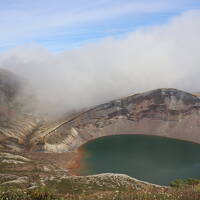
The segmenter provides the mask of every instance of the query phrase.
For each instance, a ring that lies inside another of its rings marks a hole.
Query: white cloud
[[[69,51],[56,55],[51,53],[46,49],[40,46],[20,47],[9,52],[0,54],[0,66],[12,70],[28,79],[35,90],[36,95],[40,102],[39,106],[40,110],[47,110],[54,114],[59,112],[68,111],[72,109],[77,109],[102,103],[115,98],[147,90],[164,87],[171,87],[191,91],[200,91],[200,83],[199,79],[200,69],[200,60],[199,56],[200,48],[200,10],[192,10],[172,19],[169,24],[144,28],[130,34],[126,37],[122,39],[117,39],[109,38],[97,43],[89,44],[79,49]]]
[[[99,21],[106,21],[110,19],[115,19],[118,17],[130,14],[132,15],[132,21],[138,15],[150,13],[175,12],[187,8],[187,0],[174,0],[176,1],[168,0],[103,0],[94,1],[90,0],[77,0],[73,1],[65,0],[59,0],[55,1],[51,0],[45,0],[41,1],[37,0],[34,1],[30,0],[17,0],[13,1],[7,0],[9,1],[0,1],[0,25],[1,29],[0,36],[0,45],[6,47],[6,42],[21,43],[32,42],[42,37],[53,38],[60,33],[61,29],[66,31],[64,32],[71,32],[80,31],[80,27],[85,27],[89,23],[96,23]],[[197,0],[190,0],[190,3],[194,2]]]

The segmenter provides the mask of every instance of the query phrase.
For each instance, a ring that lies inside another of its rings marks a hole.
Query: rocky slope
[[[29,98],[25,95],[21,95],[23,87],[22,82],[19,78],[12,73],[2,69],[0,69],[0,150],[8,150],[13,151],[20,152],[22,147],[23,146],[27,136],[38,126],[36,118],[29,112],[27,112],[25,108],[26,106],[24,102]]]
[[[185,92],[170,88],[153,90],[149,92],[129,96],[100,105],[84,112],[72,114],[55,121],[51,121],[35,115],[31,110],[28,111],[25,109],[28,97],[21,92],[23,83],[20,79],[13,74],[4,70],[0,70],[0,149],[5,150],[21,152],[27,151],[64,152],[76,150],[81,145],[93,139],[104,136],[119,134],[139,134],[156,135],[186,140],[200,143],[200,100],[198,95],[193,95]]]
[[[55,152],[72,151],[90,140],[103,136],[121,134],[137,134],[156,135],[186,140],[200,143],[200,99],[196,96],[185,92],[169,88],[171,89],[159,89],[144,93],[130,96],[103,104],[75,116],[66,121],[61,122],[52,128],[37,132],[31,140],[35,151],[40,150],[40,151]]]

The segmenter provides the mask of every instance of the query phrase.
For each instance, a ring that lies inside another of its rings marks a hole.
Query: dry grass
[[[116,189],[116,188],[111,189],[105,188],[105,190],[97,191],[91,191],[83,186],[84,190],[72,190],[72,187],[65,185],[62,186],[62,193],[56,192],[50,187],[42,187],[32,190],[25,189],[7,188],[9,187],[0,188],[0,200],[95,200],[152,200],[200,200],[200,185],[198,184],[196,185],[186,185],[179,187],[160,188],[156,188],[156,187],[144,190],[135,190],[131,188],[120,188]]]

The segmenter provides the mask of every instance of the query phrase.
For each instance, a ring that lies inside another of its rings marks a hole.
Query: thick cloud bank
[[[43,111],[47,111],[52,114],[69,111],[75,109],[80,109],[102,103],[115,98],[147,90],[164,87],[171,87],[191,91],[191,92],[200,91],[200,10],[194,10],[175,17],[168,24],[140,29],[120,39],[109,38],[97,43],[87,45],[81,48],[57,54],[53,54],[43,47],[38,46],[20,47],[8,52],[0,54],[0,67],[10,69],[29,80],[31,85],[38,100],[38,108]]]

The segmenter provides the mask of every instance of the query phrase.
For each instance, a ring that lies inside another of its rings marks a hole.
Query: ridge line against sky
[[[53,52],[58,52],[82,46],[89,42],[94,42],[107,37],[122,37],[140,27],[149,26],[167,23],[169,19],[184,12],[195,9],[200,9],[200,0],[113,0],[100,0],[96,1],[88,0],[76,0],[72,2],[68,0],[33,0],[35,1],[29,0],[0,0],[0,25],[1,29],[0,34],[0,52],[5,51],[16,47],[29,44],[39,44],[47,48]]]
[[[0,53],[0,67],[13,72],[27,82],[22,92],[29,93],[37,99],[37,111],[54,116],[58,114],[74,110],[84,109],[96,105],[115,99],[132,94],[159,88],[176,88],[193,93],[200,91],[199,85],[200,63],[199,55],[200,49],[200,9],[193,9],[174,16],[169,18],[168,22],[159,24],[149,24],[141,27],[132,32],[128,31],[126,35],[117,39],[113,36],[102,40],[91,43],[90,38],[87,45],[83,45],[82,47],[56,53],[54,45],[50,44],[50,48],[44,45],[43,42],[29,45],[20,46]],[[70,44],[65,42],[63,45],[67,46]]]

